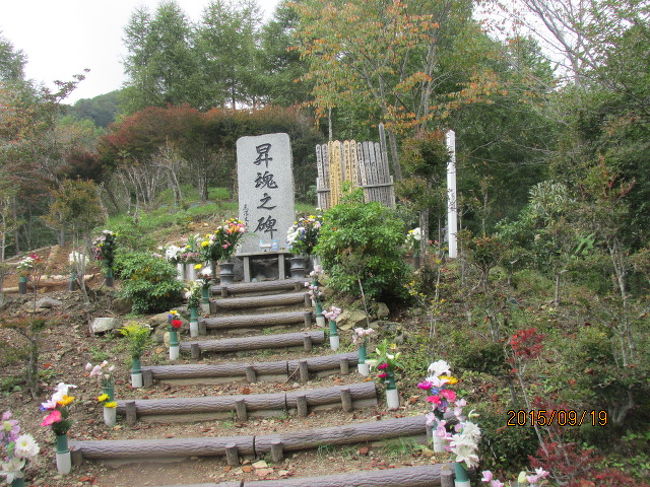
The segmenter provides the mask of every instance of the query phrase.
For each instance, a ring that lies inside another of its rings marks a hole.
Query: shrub
[[[119,253],[116,259],[116,275],[124,281],[120,296],[131,300],[134,313],[141,313],[160,312],[179,304],[184,284],[176,280],[176,269],[166,261],[144,252],[126,252]]]
[[[408,295],[404,286],[408,269],[403,257],[404,224],[391,209],[376,202],[364,203],[361,190],[353,193],[342,203],[328,210],[324,215],[319,242],[315,249],[315,253],[321,256],[323,265],[330,277],[328,284],[334,291],[358,294],[358,278],[362,283],[368,298],[389,302],[404,301]]]

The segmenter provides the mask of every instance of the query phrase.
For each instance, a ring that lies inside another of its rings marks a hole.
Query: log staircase
[[[277,465],[296,452],[319,450],[335,451],[350,445],[378,445],[395,438],[413,438],[421,442],[427,442],[426,420],[422,415],[402,417],[383,411],[383,396],[374,383],[357,375],[357,352],[337,353],[325,347],[326,333],[315,327],[310,302],[305,292],[304,279],[287,279],[275,281],[212,286],[211,290],[210,315],[200,319],[201,337],[190,339],[184,336],[181,342],[181,358],[175,363],[143,366],[144,398],[118,400],[118,415],[125,421],[127,430],[145,423],[160,435],[156,437],[100,440],[70,442],[74,465],[81,466],[85,461],[114,464],[180,461],[189,462],[208,457],[233,468],[262,457]],[[168,487],[287,487],[418,486],[453,485],[447,466],[431,464],[375,471],[367,470],[313,477],[307,472],[297,472],[296,477],[276,480],[238,480],[218,483],[174,484],[171,477]],[[286,418],[287,427],[272,434],[241,428],[242,434],[212,436],[204,434],[197,436],[169,437],[164,427],[179,422],[211,424],[215,421],[245,424],[256,418]],[[276,393],[204,394],[209,385],[233,383],[252,389],[261,384],[275,384]],[[202,387],[204,393],[187,397],[155,397],[162,388],[181,388]],[[300,420],[318,417],[329,410],[336,410],[339,424],[326,423],[319,427],[305,427]],[[251,361],[251,352],[259,354],[261,350],[276,360]],[[331,381],[326,387],[316,387],[320,381]]]

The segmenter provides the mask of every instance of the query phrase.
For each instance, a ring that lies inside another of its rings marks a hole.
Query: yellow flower
[[[209,241],[206,240],[201,242],[201,247],[205,248],[206,247],[210,245]]]
[[[397,350],[398,347],[397,344],[394,343],[390,345],[390,349],[393,350]]]
[[[104,393],[97,397],[97,401],[102,402],[103,402],[109,399],[109,395],[105,393]]]
[[[104,407],[111,408],[116,408],[117,406],[117,402],[113,401],[108,402],[104,403]]]
[[[452,376],[441,375],[440,377],[439,375],[439,379],[444,380],[446,380],[448,384],[452,385],[457,383],[458,381],[458,379]]]
[[[61,400],[56,403],[62,406],[66,406],[70,404],[74,401],[75,397],[67,395],[65,395]]]
[[[195,264],[194,267],[195,270],[201,270],[203,266],[200,264]]]
[[[178,311],[174,310],[170,310],[172,311],[169,311],[169,314],[176,316],[178,315]]]

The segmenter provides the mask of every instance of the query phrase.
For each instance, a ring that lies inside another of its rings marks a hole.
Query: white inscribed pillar
[[[448,209],[447,226],[447,230],[449,254],[449,258],[457,258],[457,203],[456,180],[456,162],[455,139],[455,131],[449,130],[446,134],[446,145],[450,156],[447,166],[447,191],[448,195],[447,204]]]

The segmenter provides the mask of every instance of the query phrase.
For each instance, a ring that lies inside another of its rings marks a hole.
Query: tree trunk
[[[420,260],[420,268],[425,267],[425,265],[428,247],[429,225],[429,219],[430,211],[428,208],[420,211],[419,219],[420,231],[421,236],[419,244]]]

